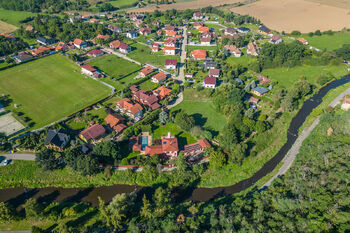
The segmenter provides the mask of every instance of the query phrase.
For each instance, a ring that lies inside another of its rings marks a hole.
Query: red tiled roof
[[[177,60],[175,59],[166,59],[165,64],[166,65],[173,65],[177,66]]]
[[[152,73],[153,72],[153,68],[149,66],[146,66],[146,67],[140,70],[139,72],[146,76],[147,75]]]
[[[91,72],[93,72],[97,70],[92,66],[88,64],[84,64],[86,65],[83,65],[80,67]]]
[[[210,69],[209,72],[209,76],[219,76],[220,75],[220,71],[222,70],[218,69]]]
[[[98,49],[95,49],[90,51],[86,54],[91,55],[98,55],[104,53],[104,52]]]
[[[105,133],[105,131],[104,127],[98,124],[95,124],[81,132],[80,135],[84,137],[86,140],[95,139],[99,137],[100,136]]]
[[[104,119],[106,123],[107,124],[112,128],[124,120],[123,117],[122,118],[119,114],[113,113],[115,114],[108,114],[106,118]]]
[[[167,78],[168,77],[164,74],[166,73],[160,72],[159,73],[153,76],[152,78],[154,78],[158,80],[159,81],[161,81]]]
[[[174,152],[179,150],[178,147],[178,141],[176,137],[171,137],[173,138],[162,138],[162,148],[164,152]]]
[[[197,59],[205,59],[207,57],[207,53],[206,50],[202,50],[199,49],[191,51],[191,56]]]
[[[204,82],[205,84],[216,85],[217,80],[216,79],[215,77],[205,77]]]
[[[108,35],[104,35],[98,34],[96,38],[103,40],[106,40],[110,38],[110,36]]]
[[[115,126],[114,125],[113,129],[118,132],[120,133],[121,132],[125,129],[127,128],[127,126],[123,124],[119,124]]]
[[[130,46],[124,43],[120,43],[120,44],[119,48],[125,50]]]
[[[188,153],[199,151],[201,151],[205,149],[206,148],[210,148],[211,146],[209,142],[205,139],[204,138],[197,141],[197,142],[192,144],[186,145],[184,146],[184,150],[185,154]]]
[[[160,99],[164,99],[165,97],[170,95],[171,94],[171,90],[168,88],[164,86],[162,86],[158,88],[153,91],[153,93],[154,95],[159,97]]]
[[[55,49],[58,50],[64,49],[63,48],[65,45],[65,43],[63,42],[59,42]]]
[[[81,43],[85,42],[80,39],[77,38],[74,40],[74,44],[79,45],[81,45]]]
[[[209,27],[205,26],[203,26],[199,28],[198,31],[201,32],[209,31]]]

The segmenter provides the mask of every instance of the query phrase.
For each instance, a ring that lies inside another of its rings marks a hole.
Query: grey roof
[[[238,84],[243,85],[244,83],[240,78],[236,78],[234,79]]]
[[[47,135],[45,140],[45,144],[52,144],[58,147],[63,148],[69,139],[69,135],[67,135],[65,131],[62,129],[57,130],[53,129],[55,130],[48,130]]]
[[[245,27],[241,27],[237,29],[240,31],[244,32],[248,32],[251,30],[249,28]]]
[[[259,30],[267,33],[271,33],[269,32],[272,31],[265,26],[263,25],[259,27]]]
[[[269,90],[263,87],[258,86],[258,87],[253,88],[253,90],[263,95],[264,94],[268,92],[269,92]]]

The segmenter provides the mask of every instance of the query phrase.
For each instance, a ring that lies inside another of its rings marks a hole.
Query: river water
[[[304,102],[303,106],[297,114],[292,120],[287,133],[287,141],[273,158],[266,162],[263,167],[252,176],[231,186],[211,188],[188,188],[184,189],[178,188],[173,189],[173,198],[177,201],[208,201],[208,200],[242,191],[250,187],[273,170],[284,157],[297,139],[299,129],[310,114],[312,110],[322,103],[322,99],[329,91],[349,82],[350,82],[350,74],[340,79],[334,81],[321,89],[320,91]],[[31,189],[21,188],[0,189],[0,202],[6,201],[17,207],[25,202],[30,197],[36,198],[40,201],[51,202],[88,202],[95,206],[98,204],[98,195],[108,203],[116,194],[123,193],[128,193],[136,191],[141,198],[143,194],[151,193],[154,189],[150,187],[137,187],[133,185],[115,185],[111,186],[105,186],[93,188],[57,188],[55,187]]]

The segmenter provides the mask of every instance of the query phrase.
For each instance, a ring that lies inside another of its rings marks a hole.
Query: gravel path
[[[282,166],[279,170],[277,174],[276,174],[268,181],[264,184],[261,188],[270,186],[274,179],[285,174],[291,166],[293,163],[296,157],[303,142],[310,134],[320,122],[320,116],[316,118],[316,119],[308,129],[304,129],[302,133],[300,134],[295,142],[285,157],[282,161],[283,165]],[[350,95],[350,88],[349,88],[342,93],[333,100],[329,105],[330,107],[334,107],[339,104],[342,99],[347,95]]]

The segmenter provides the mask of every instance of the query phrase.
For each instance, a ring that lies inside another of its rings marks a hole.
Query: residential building
[[[154,42],[152,46],[152,52],[159,52],[159,44],[155,42]]]
[[[110,113],[104,118],[106,119],[104,119],[106,123],[109,127],[113,129],[115,126],[119,124],[124,122],[124,118],[120,115],[116,113]]]
[[[257,77],[260,82],[261,86],[262,85],[269,83],[270,83],[271,80],[268,78],[260,74],[258,74]]]
[[[282,43],[282,38],[279,36],[276,35],[272,36],[269,42],[273,44],[277,44]]]
[[[207,139],[204,138],[199,140],[196,143],[190,144],[184,146],[184,152],[185,156],[189,156],[201,153],[207,148],[210,148],[211,146]]]
[[[217,79],[214,77],[206,77],[204,78],[203,87],[206,88],[213,88],[213,89],[215,88],[217,83]]]
[[[74,43],[74,46],[79,49],[82,49],[87,47],[87,42],[80,39],[76,38],[73,43]]]
[[[119,40],[115,40],[111,42],[110,41],[109,46],[110,48],[115,50],[119,49],[119,47],[121,43]]]
[[[134,39],[138,37],[138,33],[136,31],[132,30],[131,30],[126,33],[126,37],[130,39]]]
[[[258,32],[265,35],[269,35],[271,32],[272,31],[265,26],[263,25],[259,27]]]
[[[165,26],[164,26],[163,30],[168,31],[176,31],[177,30],[175,26],[167,25]]]
[[[131,47],[128,45],[124,43],[120,43],[119,47],[119,51],[123,53],[126,53],[131,52]]]
[[[253,96],[250,96],[248,100],[249,104],[253,105],[257,105],[260,100],[260,99]]]
[[[163,72],[159,72],[159,73],[153,76],[151,80],[151,81],[155,83],[159,83],[163,82],[167,79],[167,75]]]
[[[98,34],[94,40],[93,38],[93,42],[96,43],[97,43],[98,40],[105,41],[109,39],[111,37],[108,35],[104,35]]]
[[[117,34],[122,32],[122,29],[120,27],[113,25],[108,25],[108,29],[113,32]]]
[[[67,49],[69,47],[63,42],[59,42],[57,46],[55,48],[56,51],[62,51]]]
[[[150,66],[147,66],[145,67],[139,71],[139,76],[144,77],[145,77],[153,72],[154,69]]]
[[[237,29],[238,32],[242,34],[246,34],[250,32],[250,29],[246,27],[241,27]]]
[[[154,90],[153,89],[153,94],[157,97],[158,97],[159,100],[161,100],[171,95],[171,90],[168,88],[164,86],[162,86],[158,88]]]
[[[80,131],[79,138],[81,139],[85,141],[85,142],[89,142],[91,140],[95,142],[96,141],[104,136],[105,132],[106,132],[104,127],[102,125],[98,124],[95,124],[86,129],[81,132]]]
[[[45,54],[49,54],[47,53],[51,52],[52,48],[44,46],[39,46],[41,47],[32,50],[31,52],[33,56],[40,56]]]
[[[207,51],[205,50],[196,49],[196,50],[191,51],[190,56],[195,59],[198,60],[203,60],[207,58]]]
[[[208,31],[206,31],[201,34],[201,38],[212,38],[212,33]]]
[[[177,67],[177,60],[175,59],[166,59],[165,64],[165,68],[167,69],[171,69],[175,70]]]
[[[228,51],[231,54],[236,57],[240,57],[242,54],[242,52],[234,45],[225,45],[224,48],[224,50]]]
[[[201,37],[200,42],[201,45],[206,46],[210,46],[211,44],[211,37],[207,38],[208,37]]]
[[[88,21],[91,23],[98,23],[99,21],[99,19],[93,18],[92,18]]]
[[[301,42],[302,44],[307,45],[309,44],[308,41],[303,38],[298,38],[297,40]]]
[[[141,119],[143,114],[143,110],[140,104],[134,104],[127,98],[125,98],[116,103],[116,109],[124,113],[133,119],[138,120],[140,120]]]
[[[98,78],[103,77],[102,73],[96,69],[92,66],[88,64],[86,64],[81,66],[81,73],[85,75],[97,77]]]
[[[53,38],[49,38],[39,37],[37,38],[37,42],[43,45],[47,46],[55,43],[56,41],[57,40]]]
[[[219,69],[214,69],[216,68],[212,69],[209,69],[209,77],[212,77],[219,78],[221,70]]]
[[[247,50],[247,55],[256,56],[258,56],[258,51],[259,49],[254,42],[250,42],[247,47],[248,47]]]
[[[197,20],[202,20],[204,17],[203,13],[199,12],[195,12],[193,15],[192,19]]]
[[[15,57],[16,61],[20,63],[21,62],[23,62],[29,60],[33,58],[33,56],[27,53],[21,52],[23,53],[20,53]]]
[[[126,125],[121,123],[122,124],[119,124],[113,127],[113,130],[118,134],[122,133],[127,127]]]
[[[143,90],[139,90],[133,94],[133,100],[134,100],[142,104],[152,110],[155,110],[159,108],[160,106],[158,103],[158,98],[151,92],[146,92]]]
[[[193,73],[186,73],[185,76],[185,78],[193,78]]]
[[[44,144],[49,148],[55,149],[56,150],[61,151],[65,148],[68,143],[70,139],[70,137],[63,129],[55,130],[57,129],[50,130],[52,129],[48,130]]]
[[[206,59],[204,62],[203,67],[208,70],[209,69],[213,69],[217,67],[217,62],[213,61],[215,60],[210,59]]]
[[[105,53],[101,50],[97,49],[94,49],[90,51],[87,53],[88,56],[97,57],[101,56]]]
[[[164,44],[165,47],[176,47],[177,43],[177,42],[176,38],[170,37],[172,38],[168,38],[166,42]]]
[[[151,28],[140,28],[140,34],[146,36],[150,35],[152,31]]]
[[[200,27],[204,26],[204,23],[202,22],[194,22],[193,25],[194,28],[198,30]]]
[[[174,47],[164,47],[163,51],[164,53],[164,55],[176,55],[176,48]]]
[[[207,32],[211,31],[210,30],[209,27],[205,26],[203,26],[199,28],[198,31],[202,33]]]
[[[345,97],[343,100],[341,107],[342,110],[347,111],[350,109],[350,98],[349,97]]]
[[[166,32],[166,36],[171,37],[175,37],[177,35],[177,31],[175,31],[167,30]]]
[[[258,96],[262,96],[267,95],[265,94],[269,92],[269,90],[263,87],[257,86],[259,87],[256,87],[252,89],[252,93]]]
[[[228,28],[225,29],[224,34],[226,35],[233,36],[237,34],[237,31],[233,28],[228,27]]]

